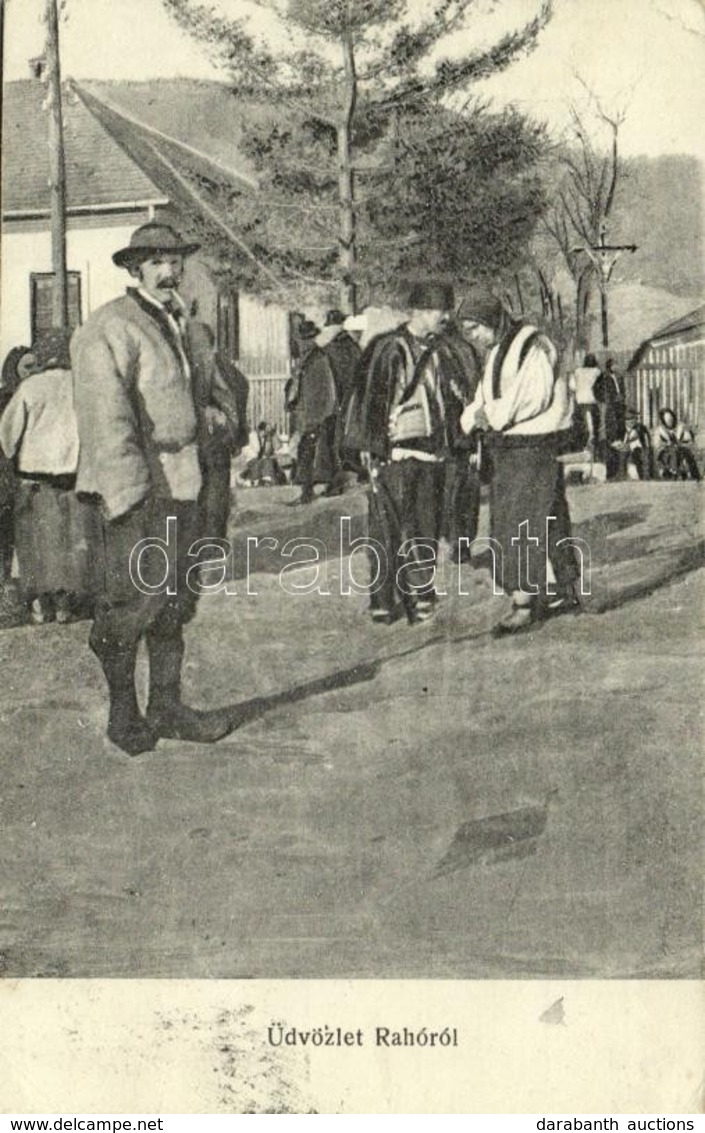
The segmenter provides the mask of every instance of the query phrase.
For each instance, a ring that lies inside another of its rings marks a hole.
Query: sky
[[[555,14],[533,54],[474,89],[501,104],[511,102],[547,121],[557,133],[567,126],[571,101],[587,106],[587,95],[574,76],[578,73],[599,97],[607,109],[627,109],[620,137],[623,154],[691,153],[705,161],[705,0],[555,0]],[[77,78],[124,79],[183,76],[205,79],[223,78],[199,47],[174,25],[159,0],[66,0],[60,29],[63,73]],[[44,31],[41,18],[45,0],[5,0],[5,79],[23,78],[29,75],[27,60],[43,51]],[[535,13],[539,0],[500,0],[493,12],[479,18],[480,39],[523,23]],[[242,11],[243,0],[211,0],[228,12]],[[463,50],[461,39],[447,53]]]

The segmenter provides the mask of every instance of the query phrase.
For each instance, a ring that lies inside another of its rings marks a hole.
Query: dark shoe
[[[198,711],[180,703],[175,703],[168,706],[148,707],[147,714],[147,723],[158,737],[198,743],[214,743],[228,734],[233,730],[233,721],[229,712],[225,710]]]
[[[405,612],[403,604],[399,603],[391,609],[376,607],[371,608],[369,612],[372,619],[373,624],[382,625],[392,625],[401,619]]]
[[[58,624],[69,624],[73,619],[73,612],[71,595],[64,591],[56,593],[54,601],[55,609],[55,619]]]
[[[92,650],[100,659],[109,689],[110,705],[107,733],[110,741],[131,757],[154,749],[158,738],[139,711],[134,681],[136,646],[122,651],[109,647],[102,641],[92,637],[90,643]]]
[[[108,736],[112,743],[130,756],[135,756],[155,749],[158,736],[141,716],[126,724],[109,723],[107,731]]]
[[[407,615],[410,625],[418,624],[429,621],[435,615],[437,608],[437,598],[427,599],[417,599],[415,603],[409,607]]]
[[[578,598],[573,594],[558,596],[544,599],[538,615],[542,620],[547,620],[558,616],[567,615],[577,615],[582,612],[582,608]]]
[[[511,611],[492,628],[492,635],[497,638],[515,635],[525,632],[531,629],[538,619],[533,606],[519,606],[513,605]]]

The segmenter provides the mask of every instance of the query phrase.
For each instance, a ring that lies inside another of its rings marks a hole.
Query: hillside
[[[640,157],[627,160],[617,193],[609,233],[611,239],[638,244],[637,253],[621,258],[613,276],[615,284],[626,283],[661,289],[678,297],[698,299],[705,290],[705,249],[702,224],[704,191],[701,163],[695,158],[685,155],[666,155],[656,158]],[[237,170],[253,172],[238,148],[245,119],[262,112],[252,105],[245,108],[225,84],[188,79],[167,79],[142,82],[99,82],[100,94],[145,123],[182,140]],[[675,315],[682,313],[682,307],[676,306]]]
[[[683,155],[665,155],[657,158],[640,157],[625,162],[624,174],[619,184],[609,231],[611,241],[637,244],[637,251],[632,255],[623,256],[615,270],[614,282],[638,282],[651,287],[663,288],[677,296],[701,296],[705,281],[705,249],[703,239],[703,216],[704,190],[701,164],[696,158]]]
[[[631,354],[638,345],[661,327],[691,311],[698,304],[698,297],[677,295],[665,289],[648,285],[639,281],[633,282],[627,281],[613,285],[609,297],[609,329],[610,349],[615,352],[626,352]],[[596,311],[593,320],[593,344],[599,348],[600,340],[599,317]]]

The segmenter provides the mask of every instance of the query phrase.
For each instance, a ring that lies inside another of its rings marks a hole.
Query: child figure
[[[254,486],[270,487],[283,485],[287,483],[287,478],[276,457],[274,439],[276,435],[276,427],[268,425],[267,421],[261,421],[257,427],[257,435],[259,447],[258,455],[249,462],[242,474],[242,478],[249,481]]]
[[[686,479],[701,480],[701,474],[692,447],[694,438],[692,430],[678,421],[674,412],[669,408],[664,408],[659,413],[660,424],[657,430],[657,463],[661,479]]]

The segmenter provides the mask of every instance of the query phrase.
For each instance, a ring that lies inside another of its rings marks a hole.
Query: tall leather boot
[[[92,639],[90,643],[91,648],[99,659],[108,685],[110,702],[107,734],[113,744],[132,757],[155,748],[158,737],[140,713],[135,692],[135,676],[136,646],[124,651],[114,650]]]
[[[181,703],[181,671],[184,648],[182,629],[151,627],[146,636],[150,665],[149,698],[147,713],[148,724],[159,737],[199,743],[213,743],[229,733],[232,729],[231,713],[227,710],[198,711]]]

